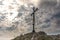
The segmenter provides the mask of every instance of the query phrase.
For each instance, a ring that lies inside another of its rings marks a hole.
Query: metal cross
[[[33,8],[33,13],[31,14],[33,17],[33,28],[32,32],[35,32],[35,12],[39,9],[34,7]]]

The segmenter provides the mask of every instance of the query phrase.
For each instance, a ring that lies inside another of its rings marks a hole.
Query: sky
[[[34,7],[39,9],[35,14],[35,30],[36,32],[43,31],[50,35],[54,34],[52,35],[59,34],[60,34],[60,1],[58,0],[31,0],[33,1],[29,0],[0,0],[0,39],[3,39],[4,37],[8,38],[7,37],[9,38],[7,40],[11,40],[9,39],[11,37],[12,38],[17,36],[21,34],[24,34],[32,32],[32,16],[31,15],[33,12],[32,8]]]

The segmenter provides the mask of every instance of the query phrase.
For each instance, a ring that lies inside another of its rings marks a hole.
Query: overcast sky
[[[43,31],[47,33],[48,34],[60,34],[60,1],[58,0],[31,0],[33,1],[29,0],[8,0],[10,1],[6,0],[0,0],[0,36],[10,37],[14,37],[19,35],[22,34],[28,33],[32,31],[32,16],[31,15],[33,11],[32,8],[35,7],[39,9],[35,14],[35,20],[36,24],[35,22],[35,26],[36,30],[35,28],[36,32],[41,31]]]

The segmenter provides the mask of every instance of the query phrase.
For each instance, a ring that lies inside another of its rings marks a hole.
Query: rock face
[[[24,35],[21,35],[17,37],[14,39],[11,40],[60,40],[60,36],[59,38],[58,35],[48,35],[44,32],[40,31],[42,32],[37,32],[33,33],[32,31],[32,33],[28,33]]]

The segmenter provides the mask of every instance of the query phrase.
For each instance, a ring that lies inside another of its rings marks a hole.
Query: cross
[[[35,12],[39,9],[34,7],[33,8],[33,13],[31,14],[33,17],[33,29],[32,31],[34,34],[35,30]]]

